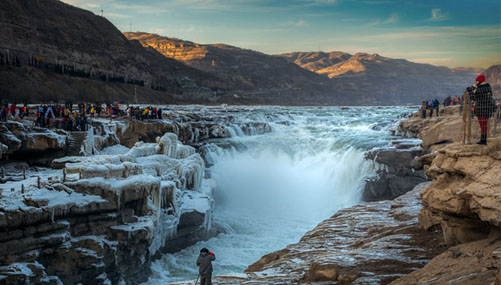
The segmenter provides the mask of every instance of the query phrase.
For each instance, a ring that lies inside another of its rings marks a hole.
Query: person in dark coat
[[[493,99],[491,86],[485,81],[485,75],[480,75],[476,78],[476,82],[471,88],[470,86],[467,90],[470,95],[472,100],[474,103],[474,112],[475,116],[477,116],[481,131],[481,139],[478,144],[487,145],[488,123],[488,119],[493,116],[494,106],[495,108]]]
[[[199,268],[200,284],[203,285],[211,285],[212,283],[211,278],[213,270],[212,263],[216,258],[215,259],[215,254],[211,252],[206,248],[202,248],[200,251],[200,254],[197,260],[196,264]]]

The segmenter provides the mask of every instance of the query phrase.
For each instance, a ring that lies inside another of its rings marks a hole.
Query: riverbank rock
[[[428,175],[434,179],[433,183],[422,192],[424,208],[420,216],[423,227],[428,228],[439,223],[444,231],[444,237],[447,243],[451,245],[472,241],[487,237],[490,231],[501,228],[501,175],[501,138],[490,141],[490,146],[468,145],[452,145],[446,149],[439,151],[431,166],[427,171]]]
[[[419,223],[425,229],[435,229],[439,226],[442,230],[444,241],[450,248],[445,252],[432,259],[430,263],[421,269],[393,282],[392,284],[499,284],[501,272],[501,178],[501,137],[490,139],[489,146],[452,144],[438,151],[427,171],[428,175],[433,178],[433,182],[421,192],[423,207],[419,215]]]
[[[501,247],[501,240],[499,236],[495,237],[467,243],[452,247],[443,253],[434,258],[425,267],[391,283],[392,285],[433,284],[500,284],[496,279],[496,275],[500,275],[501,261],[499,254]]]
[[[52,155],[56,152],[62,152],[64,155],[64,151],[67,141],[67,132],[60,130],[55,131],[43,128],[36,127],[30,122],[6,121],[8,122],[0,122],[0,158],[8,155],[21,157],[27,155],[44,155],[48,153]]]
[[[368,201],[391,200],[411,190],[417,185],[427,180],[424,171],[423,165],[416,159],[425,153],[417,141],[408,141],[403,140],[393,142],[393,147],[371,151],[366,154],[366,159],[370,160],[374,163],[376,170],[376,176],[367,179],[362,193],[362,200]]]

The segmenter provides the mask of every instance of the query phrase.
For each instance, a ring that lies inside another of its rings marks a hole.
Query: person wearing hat
[[[480,127],[481,133],[481,138],[478,144],[485,145],[487,144],[488,124],[488,119],[493,115],[494,105],[491,86],[487,83],[484,75],[480,75],[476,78],[476,82],[471,88],[470,86],[467,90],[471,97],[472,101],[474,101],[474,112],[475,116],[477,116]]]
[[[213,270],[212,263],[216,258],[214,253],[209,251],[207,248],[203,248],[200,250],[200,254],[197,260],[196,264],[199,268],[199,272],[200,282],[201,285],[211,285],[212,283],[211,278]]]

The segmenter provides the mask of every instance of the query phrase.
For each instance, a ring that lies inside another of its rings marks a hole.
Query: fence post
[[[462,131],[462,143],[463,145],[466,144],[466,129],[467,113],[466,108],[467,110],[467,102],[466,102],[468,94],[465,92],[463,92],[463,99],[461,109],[462,107],[462,118],[463,122]]]
[[[496,107],[496,111],[493,116],[493,122],[491,131],[490,135],[492,136],[497,134],[497,126],[500,110],[500,108],[498,107]]]
[[[471,126],[472,116],[471,100],[470,96],[467,96],[467,117],[467,143],[470,144],[471,144]]]

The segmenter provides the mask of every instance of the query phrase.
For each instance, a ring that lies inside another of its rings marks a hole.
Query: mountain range
[[[419,103],[422,99],[441,98],[460,94],[465,87],[472,84],[475,76],[483,70],[467,68],[452,69],[385,57],[376,54],[333,52],[297,52],[275,55],[271,55],[223,44],[202,44],[145,33],[122,33],[106,19],[90,12],[55,0],[36,0],[30,1],[2,0],[0,6],[0,97],[11,100],[38,102],[70,100],[165,103],[256,104],[311,105],[395,105]]]

